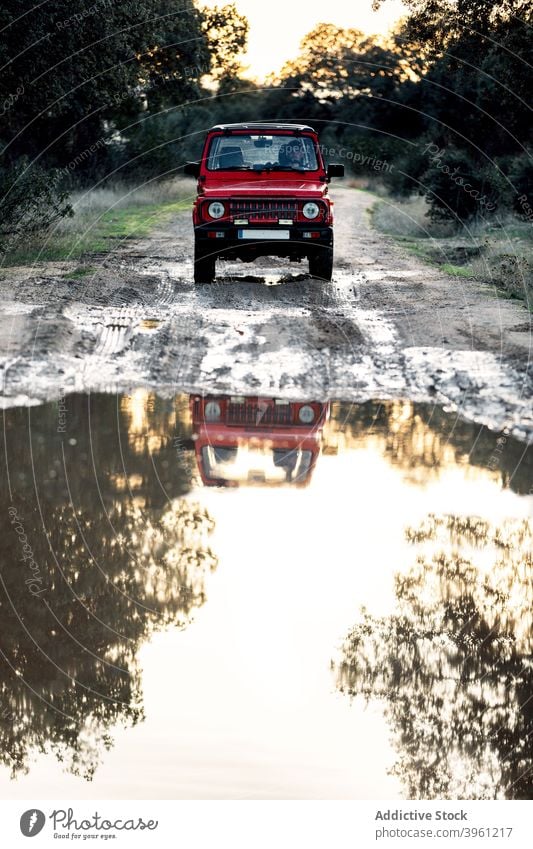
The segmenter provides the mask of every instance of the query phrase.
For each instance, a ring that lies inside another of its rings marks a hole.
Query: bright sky
[[[286,60],[297,55],[301,39],[320,22],[328,22],[347,28],[355,28],[367,33],[385,33],[407,11],[401,0],[385,0],[377,13],[372,10],[372,0],[300,0],[234,0],[238,10],[247,17],[250,25],[249,36],[249,49],[244,60],[249,67],[248,76],[262,78],[270,72],[279,70]],[[223,0],[204,0],[203,5],[209,6],[224,5]]]

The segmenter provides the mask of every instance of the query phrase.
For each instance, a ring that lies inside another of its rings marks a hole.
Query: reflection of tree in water
[[[477,467],[491,470],[496,480],[500,480],[503,486],[524,495],[529,492],[533,471],[533,451],[524,452],[524,444],[508,436],[502,440],[488,428],[461,419],[454,413],[446,412],[438,406],[404,401],[389,401],[380,403],[368,402],[363,404],[333,403],[331,419],[325,433],[331,438],[342,434],[341,439],[352,448],[374,446],[395,466],[402,470],[406,479],[415,484],[425,484],[430,479],[439,477],[443,470],[455,464],[463,465],[466,476]]]
[[[510,521],[496,528],[479,519],[430,516],[422,526],[408,531],[408,540],[423,547],[414,569],[396,578],[397,613],[377,619],[366,612],[347,638],[338,675],[338,688],[352,696],[384,700],[399,756],[393,771],[404,781],[410,798],[530,798],[533,787],[533,640],[532,617],[533,596],[531,543],[533,530],[528,522]]]
[[[141,682],[136,658],[139,647],[154,630],[167,626],[185,627],[193,613],[205,600],[205,578],[217,563],[206,542],[213,523],[204,511],[181,496],[190,488],[187,462],[176,463],[172,432],[164,434],[155,454],[129,445],[127,415],[117,412],[116,400],[110,396],[91,399],[91,434],[86,398],[68,398],[71,429],[67,436],[75,436],[76,445],[56,433],[57,414],[53,404],[31,411],[31,438],[27,429],[28,411],[14,411],[6,416],[6,451],[14,500],[2,505],[0,544],[0,613],[3,627],[0,636],[0,759],[15,775],[27,769],[33,752],[53,751],[75,773],[90,779],[97,767],[102,749],[112,745],[110,731],[115,724],[135,725],[143,716]],[[25,580],[32,576],[6,508],[14,506],[38,567],[44,591],[40,597],[32,595]],[[154,479],[158,464],[166,496],[157,495]],[[32,481],[35,472],[37,496]]]

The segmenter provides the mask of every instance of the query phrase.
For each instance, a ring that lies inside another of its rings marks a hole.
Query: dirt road
[[[165,229],[144,240],[128,242],[104,258],[90,260],[96,271],[80,279],[67,278],[75,263],[35,269],[6,270],[1,281],[0,358],[4,407],[54,399],[71,392],[124,391],[143,385],[165,395],[188,391],[270,395],[287,398],[363,400],[401,397],[428,401],[457,410],[462,416],[528,439],[533,434],[530,315],[521,303],[498,299],[490,286],[448,276],[420,262],[371,228],[367,212],[373,197],[347,188],[336,188],[331,192],[336,201],[336,267],[331,285],[308,277],[306,267],[268,259],[256,264],[219,264],[217,282],[210,286],[195,286],[192,281],[192,225],[186,212]]]

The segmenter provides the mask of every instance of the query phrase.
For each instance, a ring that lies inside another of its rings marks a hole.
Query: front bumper
[[[194,227],[197,250],[203,255],[216,254],[218,258],[231,260],[237,258],[247,261],[251,261],[260,256],[274,256],[287,257],[297,260],[314,256],[325,248],[333,248],[333,227],[316,224],[299,224],[285,225],[262,223],[258,224],[244,225],[211,222]],[[288,238],[276,237],[276,231],[288,232]],[[260,234],[262,230],[273,234],[265,238]],[[246,231],[247,238],[240,238],[239,231]],[[254,231],[258,232],[258,238],[254,238]]]

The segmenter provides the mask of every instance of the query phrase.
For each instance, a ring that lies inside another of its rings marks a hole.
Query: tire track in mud
[[[279,285],[265,285],[265,276],[233,282],[225,279],[211,287],[195,287],[184,279],[163,271],[156,285],[151,268],[152,292],[121,306],[69,304],[54,321],[39,322],[38,332],[54,361],[59,395],[66,391],[120,390],[124,386],[146,386],[166,392],[181,390],[247,394],[266,393],[289,397],[325,399],[333,396],[353,401],[399,397],[443,403],[490,425],[502,417],[522,438],[533,426],[530,409],[516,395],[520,378],[494,356],[485,352],[449,351],[434,347],[401,348],[395,322],[378,310],[362,305],[361,291],[367,285],[366,272],[340,271],[330,285],[302,276],[284,277]],[[12,394],[19,398],[32,373],[31,364],[20,359],[11,364]],[[41,358],[32,377],[38,385],[46,374],[47,388],[53,390],[54,368],[45,368]],[[268,276],[275,278],[285,268],[268,267]],[[74,368],[68,354],[74,349],[78,360]],[[494,386],[499,387],[499,403],[494,404]]]
[[[221,264],[218,280],[210,287],[192,284],[192,230],[188,215],[182,215],[164,232],[107,259],[84,283],[58,279],[23,280],[15,292],[3,289],[22,308],[25,333],[31,333],[32,345],[20,333],[11,348],[0,348],[0,368],[3,363],[5,405],[54,398],[71,391],[124,391],[140,386],[165,394],[180,391],[276,395],[280,397],[324,400],[332,397],[355,401],[395,398],[434,401],[495,428],[506,426],[523,439],[533,433],[530,399],[533,393],[526,351],[504,358],[500,349],[477,344],[471,325],[477,304],[481,326],[502,311],[508,327],[526,326],[527,313],[515,304],[497,304],[470,286],[457,304],[456,282],[430,276],[435,274],[368,230],[359,218],[369,199],[341,190],[337,208],[339,236],[333,281],[326,284],[279,260],[263,260],[251,266],[235,263]]]

